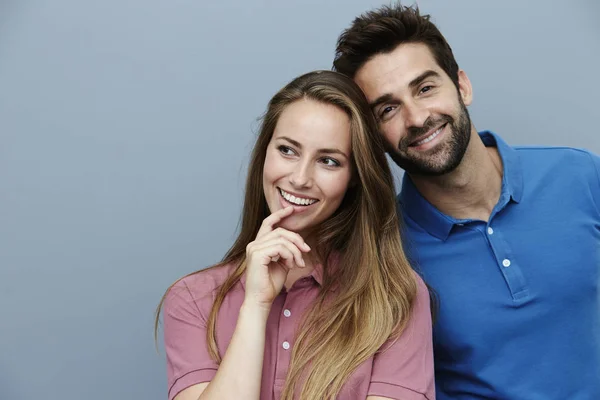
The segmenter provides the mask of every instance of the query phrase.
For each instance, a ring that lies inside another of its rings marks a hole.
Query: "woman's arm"
[[[215,376],[211,382],[198,384],[185,389],[176,396],[174,400],[247,399],[260,399],[260,388],[264,350],[266,324],[269,310],[251,303],[244,302],[241,309],[233,336],[223,359]]]
[[[245,298],[239,314],[235,330],[221,363],[213,379],[209,382],[193,385],[183,390],[176,396],[174,400],[236,400],[240,399],[259,400],[261,385],[265,343],[266,325],[272,303],[283,287],[289,270],[293,268],[306,266],[301,253],[311,251],[298,234],[275,227],[280,221],[293,213],[293,208],[289,207],[274,213],[265,219],[255,241],[248,245],[246,255],[246,273]]]

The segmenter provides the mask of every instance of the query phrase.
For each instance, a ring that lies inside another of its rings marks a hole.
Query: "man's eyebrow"
[[[390,102],[393,98],[392,94],[388,93],[385,94],[379,97],[374,101],[369,104],[370,108],[373,110],[378,106],[381,104],[385,103]]]
[[[409,83],[409,87],[413,88],[418,86],[425,80],[432,77],[437,78],[441,77],[439,73],[433,70],[427,70],[414,79]],[[374,110],[378,106],[384,103],[391,102],[395,97],[390,93],[386,93],[375,100],[369,104],[371,109]]]
[[[425,80],[429,78],[439,78],[441,77],[439,73],[435,71],[431,70],[427,70],[414,79],[409,83],[409,87],[414,88],[418,86]]]

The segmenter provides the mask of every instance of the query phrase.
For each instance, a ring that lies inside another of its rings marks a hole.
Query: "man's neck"
[[[470,219],[487,221],[499,199],[501,192],[503,169],[502,161],[496,147],[486,147],[473,127],[469,145],[461,163],[455,170],[445,175],[436,177],[411,175],[411,179],[423,197],[443,213],[457,219]]]

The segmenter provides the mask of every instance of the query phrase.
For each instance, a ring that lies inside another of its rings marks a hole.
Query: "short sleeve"
[[[168,399],[172,400],[177,394],[186,388],[199,383],[212,381],[217,371],[219,365],[210,357],[206,340],[206,318],[201,313],[196,300],[194,299],[184,281],[180,281],[169,291],[166,297],[163,310],[164,340],[167,362]],[[206,296],[208,301],[212,300],[211,296]]]
[[[381,352],[375,355],[368,395],[385,397],[401,400],[435,400],[435,394],[431,313],[430,306],[429,292],[421,278],[417,276],[418,289],[416,299],[411,317],[405,329],[397,340],[383,346]]]
[[[600,156],[596,155],[592,153],[589,153],[591,158],[594,165],[594,172],[593,177],[592,188],[595,202],[597,208],[600,214]]]

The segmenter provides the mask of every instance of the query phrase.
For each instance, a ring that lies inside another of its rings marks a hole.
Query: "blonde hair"
[[[229,291],[238,283],[246,268],[245,257],[246,246],[254,240],[262,222],[269,214],[262,186],[263,167],[267,149],[279,117],[287,106],[302,99],[309,99],[338,107],[349,116],[355,183],[349,187],[338,210],[317,229],[318,244],[316,250],[323,262],[323,283],[317,300],[308,308],[296,338],[282,400],[292,400],[296,391],[300,391],[300,400],[333,399],[338,395],[344,383],[360,364],[375,354],[385,342],[398,336],[409,320],[417,288],[416,279],[403,251],[400,236],[392,173],[385,157],[383,141],[364,95],[353,81],[341,74],[330,71],[316,71],[298,77],[281,89],[270,101],[253,151],[249,167],[240,232],[235,242],[222,261],[216,267],[232,264],[238,266],[218,289],[208,320],[207,341],[211,357],[219,363],[221,359],[216,342],[216,322],[219,310]],[[157,310],[155,333],[157,327],[164,296]],[[335,263],[329,263],[333,253],[339,255]],[[332,297],[329,289],[338,288]]]

